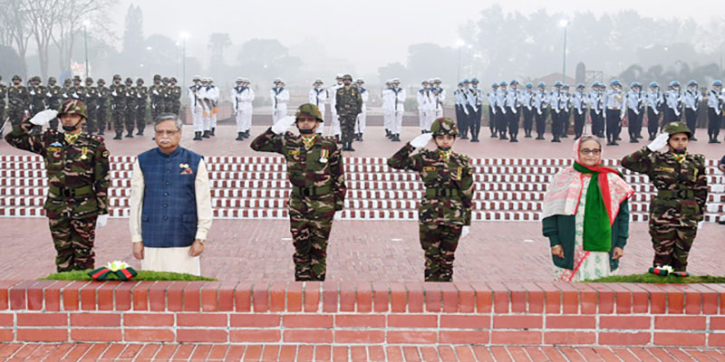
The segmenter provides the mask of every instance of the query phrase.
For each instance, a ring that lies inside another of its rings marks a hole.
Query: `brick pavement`
[[[334,281],[423,281],[423,253],[419,245],[417,223],[413,221],[344,221],[334,222],[328,252],[328,279]],[[472,225],[471,235],[461,241],[456,255],[454,280],[500,282],[550,281],[553,277],[548,242],[541,234],[541,227],[539,222],[477,222]],[[292,245],[288,220],[214,220],[205,252],[202,257],[202,271],[204,275],[230,281],[293,281]],[[0,279],[24,279],[41,277],[54,271],[55,250],[52,245],[46,218],[0,218],[0,228],[3,232],[3,251],[0,255]],[[721,266],[723,226],[709,222],[700,230],[691,253],[689,271],[694,274],[725,275],[725,271]],[[98,231],[96,242],[97,266],[113,260],[124,260],[136,267],[141,266],[131,255],[130,236],[127,219],[111,219],[107,227]],[[630,237],[621,266],[621,274],[642,273],[650,266],[653,253],[646,223],[630,223]]]
[[[310,345],[227,345],[205,344],[107,344],[27,344],[0,344],[0,361],[189,361],[464,361],[671,361],[725,361],[725,349],[669,348],[617,348],[595,347],[480,346],[443,345],[433,346],[374,346],[354,345],[350,346]]]

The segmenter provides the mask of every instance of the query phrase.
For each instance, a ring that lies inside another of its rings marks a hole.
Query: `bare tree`
[[[53,33],[52,39],[59,51],[59,61],[60,69],[68,69],[70,65],[77,34],[83,29],[83,19],[89,20],[95,13],[101,13],[110,6],[111,0],[56,0],[59,11],[59,20],[56,29]]]
[[[49,46],[52,39],[53,31],[60,19],[60,14],[61,8],[57,5],[62,0],[33,0],[29,1],[24,1],[24,6],[30,28],[37,45],[39,62],[42,78],[46,79],[48,75],[48,61]]]
[[[9,45],[14,44],[17,50],[22,63],[23,70],[27,68],[25,61],[25,56],[27,52],[29,40],[32,34],[28,26],[27,18],[28,16],[26,9],[24,9],[24,0],[0,0],[0,20],[3,24],[2,28],[3,32],[2,38],[4,43]]]

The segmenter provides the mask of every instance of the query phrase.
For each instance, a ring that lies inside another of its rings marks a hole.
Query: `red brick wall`
[[[559,345],[678,346],[725,347],[725,285],[570,284],[550,283],[509,284],[481,282],[441,284],[429,283],[341,282],[310,283],[280,282],[238,283],[220,282],[114,282],[100,283],[55,281],[0,281],[0,341],[61,341],[185,342],[259,344],[416,344]]]

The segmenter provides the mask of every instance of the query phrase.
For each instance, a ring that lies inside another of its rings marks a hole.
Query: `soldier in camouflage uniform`
[[[28,108],[30,97],[27,88],[21,85],[22,80],[20,76],[16,75],[12,79],[13,85],[9,87],[7,91],[8,97],[8,116],[12,125],[15,126],[19,125],[25,117],[24,113]]]
[[[45,98],[45,87],[41,83],[41,79],[38,75],[31,78],[31,86],[29,86],[28,91],[30,98],[29,114],[31,118],[38,113],[46,109]]]
[[[164,113],[165,108],[164,101],[164,88],[161,82],[161,76],[157,74],[153,79],[154,83],[149,89],[151,104],[151,111],[152,119],[156,119],[159,114]]]
[[[354,135],[354,131],[357,115],[361,113],[362,105],[362,98],[358,88],[351,86],[352,78],[348,73],[343,76],[343,86],[336,89],[336,101],[335,106],[342,130],[342,142],[343,146],[342,150],[347,151],[354,151],[352,144]]]
[[[125,127],[127,134],[124,136],[127,138],[133,138],[133,131],[135,126],[137,113],[137,89],[133,85],[133,81],[131,78],[127,78],[125,82],[126,96],[126,102]]]
[[[49,187],[48,195],[44,206],[54,244],[57,251],[56,264],[58,272],[94,269],[94,254],[93,250],[96,226],[103,227],[108,220],[108,203],[107,192],[110,182],[109,173],[109,153],[105,146],[101,137],[82,134],[82,125],[86,118],[86,106],[78,100],[66,100],[56,114],[63,124],[64,134],[52,129],[40,134],[29,134],[34,126],[42,126],[55,116],[56,112],[51,110],[45,111],[15,127],[5,138],[8,143],[14,147],[38,154],[44,158]]]
[[[5,118],[5,110],[6,102],[5,98],[7,93],[7,87],[6,85],[2,83],[2,77],[0,74],[0,127],[4,127],[6,119]],[[3,128],[0,128],[1,132]]]
[[[70,89],[72,86],[71,80],[70,78],[66,78],[63,83],[62,92],[61,90],[62,97],[62,101],[69,99],[69,93]]]
[[[162,81],[164,93],[164,102],[163,100],[164,108],[164,113],[173,113],[173,88],[169,85],[170,81],[168,77],[162,77]]]
[[[97,110],[96,105],[98,101],[98,92],[97,88],[93,86],[94,84],[92,77],[87,77],[85,81],[86,86],[85,87],[85,101],[87,116],[86,127],[88,135],[93,135],[97,130]]]
[[[299,107],[295,117],[286,117],[280,120],[272,127],[253,141],[250,147],[257,151],[278,153],[283,155],[287,162],[288,175],[292,188],[289,200],[289,209],[291,232],[294,239],[295,253],[293,257],[295,265],[295,281],[324,281],[326,274],[326,250],[335,212],[343,209],[346,191],[343,158],[334,140],[317,134],[316,129],[323,121],[318,107],[313,104],[304,104]],[[295,122],[301,135],[285,132]]]
[[[110,91],[105,85],[105,79],[98,79],[96,85],[97,83],[96,92],[97,90],[96,111],[96,123],[98,127],[98,135],[104,135],[106,128],[107,130],[108,110],[108,102]]]
[[[181,100],[180,102],[182,91],[181,87],[177,85],[177,80],[174,76],[170,78],[171,97],[171,101],[172,113],[176,114],[178,115],[180,110],[181,104]],[[213,136],[213,131],[212,134]]]
[[[144,86],[144,82],[142,78],[138,78],[136,84],[136,120],[137,134],[135,135],[143,136],[144,131],[146,122],[146,117],[148,94],[148,88]]]
[[[47,97],[45,101],[48,109],[55,110],[59,108],[63,92],[61,87],[57,85],[57,81],[55,77],[49,77],[47,84],[45,97]],[[57,130],[58,126],[59,119],[55,118],[49,122],[50,129]]]
[[[117,74],[113,76],[113,84],[108,88],[111,96],[111,109],[113,120],[113,126],[115,134],[114,140],[121,140],[122,136],[127,105],[126,100],[126,88],[121,82],[121,76]]]
[[[433,122],[430,133],[426,133],[417,137],[388,159],[388,165],[393,168],[418,172],[426,188],[425,195],[419,206],[419,233],[421,245],[425,253],[425,281],[437,281],[448,282],[452,281],[454,258],[459,239],[467,234],[471,221],[472,202],[474,191],[472,161],[468,156],[456,153],[451,148],[459,132],[453,120],[446,118],[438,118]],[[425,149],[413,155],[414,149],[425,147],[432,138],[439,149],[434,151]]]
[[[703,220],[703,214],[708,193],[705,156],[687,153],[687,145],[692,134],[688,127],[680,121],[670,123],[664,127],[664,133],[659,136],[648,146],[622,159],[622,166],[629,170],[647,175],[657,189],[657,194],[652,200],[649,207],[649,227],[655,253],[652,272],[658,275],[667,275],[661,271],[669,266],[680,276],[686,273],[688,255],[696,235],[698,222]],[[666,146],[667,152],[656,152]]]
[[[85,104],[86,95],[86,91],[85,87],[81,84],[82,82],[80,76],[73,76],[73,85],[68,90],[68,99],[74,100],[72,99],[78,100]]]

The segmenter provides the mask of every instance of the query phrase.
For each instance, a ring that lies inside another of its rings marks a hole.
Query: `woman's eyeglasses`
[[[584,155],[598,155],[601,153],[601,149],[585,149],[587,148],[579,150],[581,151],[579,152]]]

